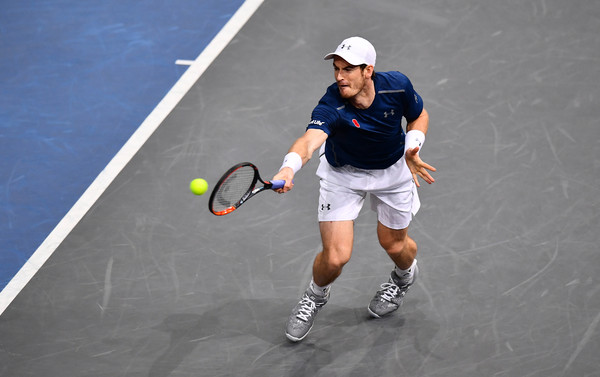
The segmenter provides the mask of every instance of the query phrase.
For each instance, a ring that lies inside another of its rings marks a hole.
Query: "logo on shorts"
[[[320,210],[322,211],[329,210],[327,211],[331,210],[331,204],[321,204]]]

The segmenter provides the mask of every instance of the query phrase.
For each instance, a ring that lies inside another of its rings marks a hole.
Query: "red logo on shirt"
[[[356,119],[352,119],[353,124],[358,128],[360,128],[360,125]]]

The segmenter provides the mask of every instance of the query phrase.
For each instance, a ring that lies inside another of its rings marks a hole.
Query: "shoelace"
[[[393,299],[398,297],[400,289],[396,284],[390,283],[383,283],[381,286],[382,290],[379,292],[381,292],[380,297],[385,300],[391,302],[392,300]],[[404,292],[400,292],[401,295]]]
[[[306,297],[304,297],[300,302],[301,307],[300,308],[298,313],[296,317],[304,321],[308,321],[313,312],[316,308],[316,305],[314,301],[310,300],[310,298]]]

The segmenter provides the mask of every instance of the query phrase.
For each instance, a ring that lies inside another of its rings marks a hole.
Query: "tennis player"
[[[399,308],[405,295],[417,277],[417,244],[406,234],[412,217],[419,209],[420,203],[417,191],[419,177],[429,184],[435,182],[429,172],[436,169],[420,159],[419,153],[427,135],[429,119],[421,98],[413,88],[411,81],[400,72],[375,72],[376,52],[370,41],[360,37],[350,37],[341,42],[335,51],[326,55],[324,60],[332,60],[335,80],[315,107],[305,133],[292,144],[280,170],[272,179],[284,179],[286,183],[280,194],[292,189],[294,176],[320,147],[321,151],[317,175],[320,179],[320,196],[318,206],[318,217],[323,249],[314,258],[312,279],[298,304],[293,309],[287,324],[286,337],[295,342],[303,340],[312,327],[317,313],[328,301],[331,285],[341,273],[344,265],[351,259],[354,223],[369,193],[371,208],[378,214],[377,233],[380,244],[395,264],[388,281],[381,285],[367,308],[371,316],[378,318],[390,314]],[[402,126],[402,118],[406,118],[406,134]]]

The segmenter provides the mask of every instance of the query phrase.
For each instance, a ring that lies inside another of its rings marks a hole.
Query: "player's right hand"
[[[293,170],[289,167],[283,167],[273,178],[273,180],[285,180],[285,184],[283,188],[275,190],[277,192],[281,194],[281,193],[285,193],[289,191],[293,188],[293,180],[294,174]]]

